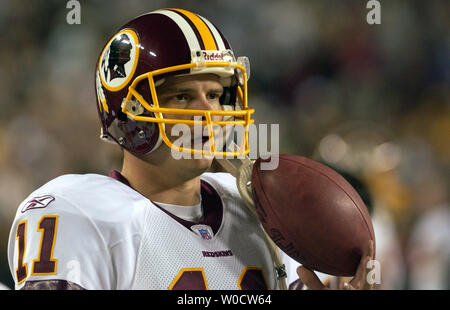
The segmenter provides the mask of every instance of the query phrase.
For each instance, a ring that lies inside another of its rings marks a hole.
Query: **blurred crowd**
[[[252,65],[249,86],[249,104],[257,110],[254,116],[259,124],[279,124],[280,137],[279,141],[280,153],[298,154],[322,161],[356,177],[366,186],[371,197],[371,209],[377,240],[377,259],[381,262],[381,289],[450,289],[450,199],[449,195],[450,155],[450,2],[443,0],[421,1],[381,1],[381,25],[369,25],[366,21],[366,1],[302,0],[217,1],[183,0],[81,1],[81,24],[68,25],[66,1],[23,1],[1,0],[0,5],[0,25],[3,30],[0,57],[0,283],[13,287],[7,262],[6,253],[9,232],[18,205],[33,190],[53,178],[66,173],[93,173],[108,174],[110,169],[120,169],[121,154],[117,147],[100,142],[100,124],[97,117],[94,72],[98,55],[109,37],[122,25],[137,15],[163,7],[180,7],[199,13],[213,22],[231,42],[236,54],[249,56]]]

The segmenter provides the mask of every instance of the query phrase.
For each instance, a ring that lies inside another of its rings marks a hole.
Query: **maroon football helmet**
[[[167,138],[164,125],[182,123],[191,126],[200,122],[195,117],[200,117],[201,126],[207,126],[209,139],[214,140],[213,126],[243,126],[240,152],[223,150],[212,143],[206,153],[214,155],[236,156],[248,153],[248,127],[253,121],[250,114],[255,111],[247,106],[247,81],[249,74],[249,64],[247,56],[236,59],[228,42],[219,30],[208,20],[194,13],[180,9],[162,9],[139,16],[122,27],[108,42],[101,52],[96,69],[96,89],[99,115],[102,123],[101,138],[108,141],[117,143],[127,150],[136,155],[149,153],[159,147],[163,142],[173,149],[184,152],[205,154],[205,150],[176,146]],[[167,76],[176,75],[205,74],[210,73],[217,75],[224,88],[224,92],[220,99],[221,110],[198,110],[161,108],[158,102],[157,87],[163,84]],[[163,117],[163,113],[191,115],[191,120],[168,119]],[[221,115],[223,120],[219,121],[211,120],[213,115]]]

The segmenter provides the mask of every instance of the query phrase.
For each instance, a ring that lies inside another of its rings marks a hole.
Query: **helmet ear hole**
[[[237,91],[237,86],[234,86],[230,87],[224,87],[223,89],[223,93],[219,99],[220,104],[223,105],[230,105],[234,106],[236,101]]]
[[[127,115],[120,110],[119,109],[117,116],[117,118],[121,121],[126,121],[127,119]]]

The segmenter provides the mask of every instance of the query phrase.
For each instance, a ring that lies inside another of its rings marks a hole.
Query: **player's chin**
[[[214,158],[213,156],[203,155],[199,155],[195,157],[190,159],[185,159],[187,165],[192,169],[197,170],[202,173],[203,172],[207,171],[211,166]]]
[[[199,172],[202,173],[209,169],[213,163],[214,157],[210,148],[208,137],[203,137],[203,140],[196,141],[192,140],[190,145],[183,153],[175,149],[172,149],[171,152],[172,157],[183,162],[183,166]]]
[[[211,165],[212,165],[213,159],[205,158],[192,158],[188,159],[184,158],[186,159],[180,159],[182,169],[189,175],[193,176],[199,176],[210,169]]]

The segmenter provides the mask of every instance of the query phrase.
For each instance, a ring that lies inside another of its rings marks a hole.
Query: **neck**
[[[192,206],[200,203],[200,173],[196,173],[187,169],[183,169],[182,162],[169,160],[164,161],[156,160],[157,164],[149,160],[139,158],[125,151],[123,165],[121,173],[129,182],[132,187],[146,197],[152,201],[170,204]]]

